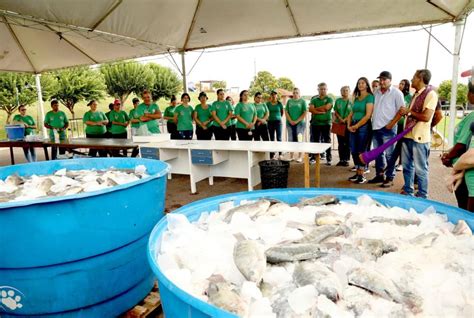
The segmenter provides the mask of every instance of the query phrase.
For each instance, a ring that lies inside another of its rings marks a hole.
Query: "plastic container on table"
[[[11,125],[6,125],[5,128],[7,136],[8,139],[13,141],[16,140],[22,140],[24,139],[25,131],[25,127],[22,125],[17,124],[13,124]]]
[[[155,224],[163,217],[167,174],[170,166],[160,161],[132,158],[95,158],[31,163],[0,168],[0,178],[4,179],[9,175],[17,173],[21,176],[49,174],[63,168],[70,170],[119,168],[131,169],[144,164],[150,177],[133,182],[97,191],[61,197],[54,197],[25,201],[0,203],[0,317],[46,315],[50,317],[113,317],[128,309],[144,298],[153,286],[153,273],[146,263],[146,246],[150,232]]]
[[[254,200],[264,197],[278,199],[288,203],[297,203],[301,198],[327,194],[335,195],[341,200],[354,203],[359,196],[367,194],[379,202],[391,206],[398,206],[406,209],[413,208],[419,213],[431,206],[435,208],[438,213],[446,214],[449,221],[454,223],[461,219],[465,220],[472,230],[474,227],[474,215],[456,207],[434,201],[382,192],[362,190],[344,189],[331,189],[301,189],[267,190],[237,193],[218,196],[197,201],[180,208],[173,212],[186,215],[190,221],[196,221],[203,212],[215,211],[222,202],[232,201],[236,204],[243,200]],[[150,236],[148,247],[148,258],[151,266],[158,280],[162,305],[167,318],[186,317],[190,318],[215,317],[227,318],[236,316],[192,296],[180,289],[163,274],[155,256],[160,247],[162,233],[167,230],[167,222],[165,217],[155,227]]]

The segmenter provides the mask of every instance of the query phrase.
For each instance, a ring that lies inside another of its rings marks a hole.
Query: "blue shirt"
[[[397,88],[392,86],[382,94],[381,90],[379,89],[374,92],[375,101],[374,104],[374,109],[372,117],[372,128],[375,130],[381,129],[387,125],[393,120],[400,108],[400,107],[405,106],[405,103],[403,93]]]

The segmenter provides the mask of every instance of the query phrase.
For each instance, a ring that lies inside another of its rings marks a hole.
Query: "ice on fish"
[[[345,218],[334,212],[329,210],[321,210],[323,211],[318,211],[316,214],[315,220],[315,224],[319,226],[320,225],[337,225],[345,222]]]
[[[282,244],[269,248],[265,253],[267,258],[267,262],[274,264],[285,262],[301,261],[304,260],[315,259],[327,254],[327,249],[316,244],[317,243],[292,243]]]
[[[314,243],[319,243],[330,237],[343,235],[345,233],[345,229],[343,226],[335,225],[322,225],[317,227],[308,234],[298,241],[300,243],[305,243],[309,242]]]
[[[210,303],[214,305],[230,312],[236,314],[240,316],[245,316],[247,313],[247,305],[244,301],[235,290],[235,288],[221,277],[214,277],[210,279],[209,286],[207,292],[208,298]]]
[[[260,283],[263,277],[263,275],[266,269],[267,263],[264,246],[256,241],[254,240],[244,240],[236,243],[234,249],[233,253],[234,261],[237,267],[245,278],[249,281],[257,283]]]
[[[314,262],[307,261],[299,263],[296,267],[293,274],[294,280],[298,286],[302,287],[308,285],[314,286],[320,295],[324,295],[334,302],[338,301],[342,292],[342,288],[339,279],[335,273],[319,262]]]
[[[301,200],[298,206],[302,207],[303,206],[320,206],[325,205],[336,204],[340,201],[339,200],[336,196],[332,195],[322,195],[311,198]]]
[[[235,207],[227,211],[224,217],[224,221],[226,222],[230,222],[232,218],[235,213],[242,213],[247,215],[251,218],[253,218],[257,216],[262,215],[267,211],[270,205],[270,201],[269,201],[265,199],[261,199],[256,202],[249,203]]]
[[[297,314],[303,314],[309,310],[315,305],[317,296],[318,294],[316,288],[312,285],[305,285],[307,286],[297,288],[289,294],[288,299],[288,303],[291,309]]]

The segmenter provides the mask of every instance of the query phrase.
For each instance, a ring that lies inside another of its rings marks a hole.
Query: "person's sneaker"
[[[402,195],[409,195],[406,191],[402,189],[400,193]]]
[[[350,165],[348,161],[343,161],[342,164],[342,166],[346,167],[350,166]]]
[[[362,175],[359,175],[356,181],[355,182],[355,183],[360,184],[362,184],[367,183],[367,179]]]
[[[349,178],[348,179],[348,180],[353,182],[357,181],[357,180],[359,176],[360,175],[356,174],[355,175]]]
[[[296,160],[297,163],[302,163],[303,162],[303,158],[299,158],[297,159]]]
[[[310,162],[311,165],[314,165],[316,163],[316,159],[315,158],[311,158],[309,162]]]
[[[368,167],[364,170],[364,174],[367,174],[371,172],[369,168]]]
[[[346,164],[344,163],[346,162],[340,161],[335,165],[338,166],[343,166]]]
[[[386,178],[380,186],[383,188],[389,188],[393,186],[393,179],[391,178]]]
[[[332,164],[332,162],[331,161],[327,161],[326,164],[326,166],[331,166]]]
[[[350,171],[352,172],[356,172],[357,170],[358,169],[354,166],[355,167],[352,167]]]
[[[385,180],[383,175],[378,175],[376,176],[372,179],[367,182],[370,184],[372,184],[383,183]]]

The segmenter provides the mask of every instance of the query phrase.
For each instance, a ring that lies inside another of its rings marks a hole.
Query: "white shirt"
[[[372,116],[372,129],[377,130],[382,128],[389,124],[393,119],[401,107],[405,105],[403,94],[398,88],[392,86],[382,93],[380,88],[374,92],[375,101],[374,106],[374,110]]]

